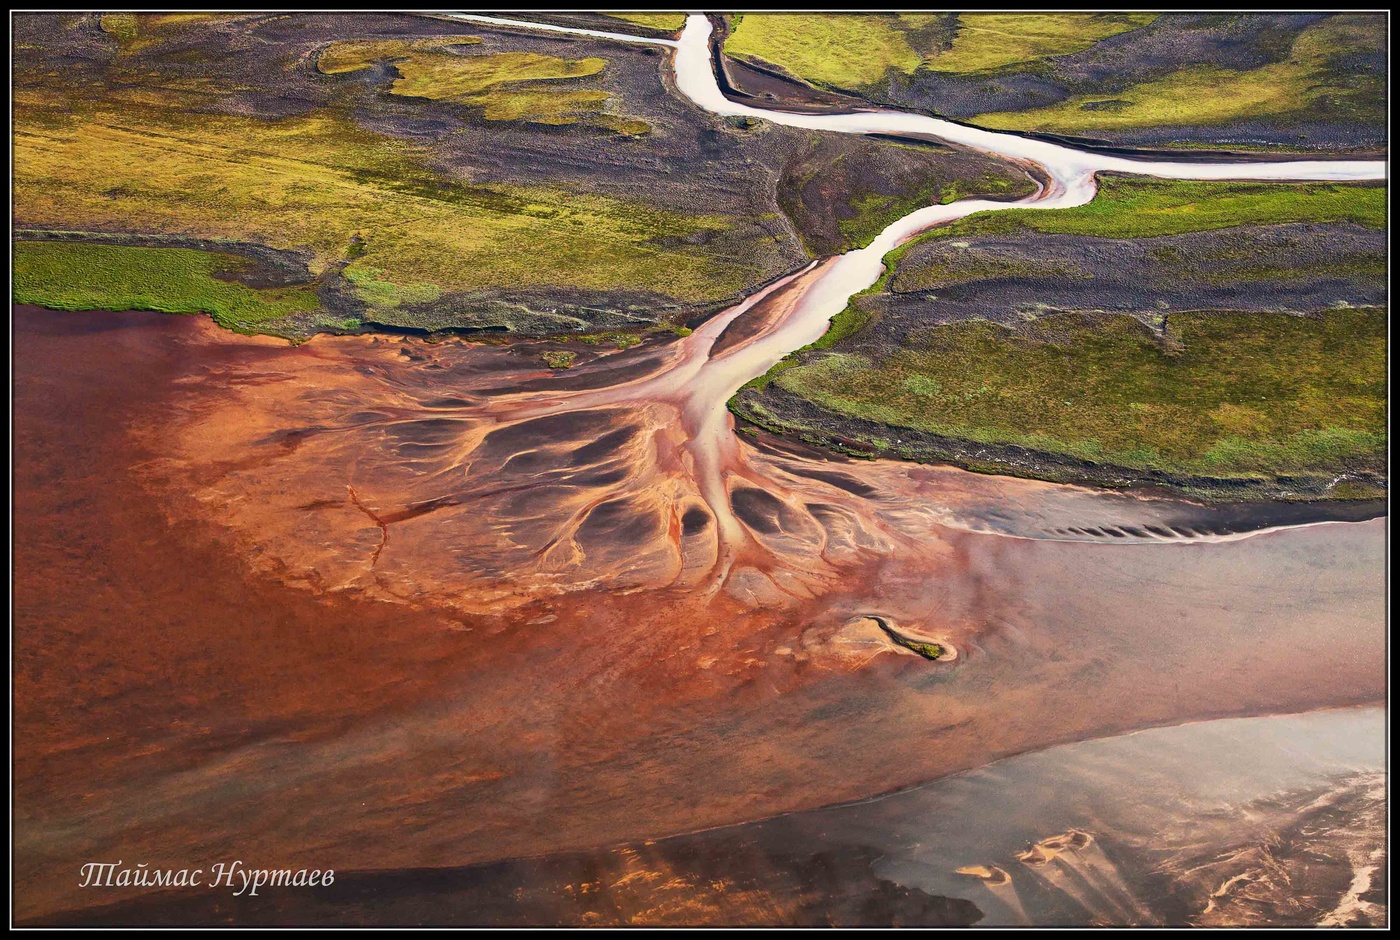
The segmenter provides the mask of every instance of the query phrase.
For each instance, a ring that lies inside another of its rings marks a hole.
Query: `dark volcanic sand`
[[[1002,537],[939,524],[939,505],[987,514],[989,528],[1019,530],[1072,511],[1119,516],[1134,504],[1072,489],[877,462],[810,465],[740,447],[753,494],[733,502],[755,534],[720,591],[709,593],[661,564],[674,538],[696,552],[715,524],[678,513],[670,530],[645,523],[657,492],[686,497],[685,476],[657,435],[676,430],[664,406],[604,405],[512,425],[509,403],[480,394],[529,375],[508,350],[394,338],[324,339],[299,347],[222,333],[203,317],[15,310],[15,916],[23,921],[129,899],[135,892],[78,890],[82,863],[121,859],[177,868],[236,858],[261,867],[332,867],[340,871],[460,866],[644,840],[865,797],[1055,743],[1198,718],[1376,701],[1384,695],[1384,521],[1310,527],[1217,544],[1089,544]],[[843,625],[870,612],[950,642],[961,654],[950,664],[866,648]],[[615,494],[578,532],[576,556],[513,554],[489,541],[504,526],[527,548],[590,492]],[[477,433],[487,415],[507,432],[488,448]],[[827,546],[818,561],[803,541],[821,530]]]

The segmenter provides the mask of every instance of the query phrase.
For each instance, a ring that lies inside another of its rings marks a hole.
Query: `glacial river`
[[[1384,180],[1385,161],[1299,160],[1273,162],[1178,162],[1134,159],[1085,151],[1012,133],[995,132],[919,114],[875,108],[844,114],[803,114],[756,107],[728,99],[719,86],[711,53],[712,25],[706,15],[690,14],[678,40],[644,39],[624,34],[553,26],[462,13],[455,18],[627,42],[657,44],[674,49],[673,67],[677,89],[694,104],[720,116],[755,118],[785,126],[840,133],[893,135],[930,138],[1035,168],[1051,182],[1037,193],[1015,203],[970,199],[918,209],[888,226],[865,248],[850,251],[823,265],[823,275],[806,287],[804,297],[784,323],[760,341],[714,361],[701,381],[711,402],[723,402],[746,381],[761,374],[788,353],[817,339],[853,294],[873,285],[883,271],[882,256],[920,232],[976,213],[1017,208],[1064,209],[1086,204],[1095,197],[1097,173],[1112,172],[1182,180]]]
[[[737,434],[725,403],[742,384],[821,335],[851,295],[876,281],[886,252],[931,225],[1008,206],[1062,208],[1092,200],[1100,171],[1208,179],[1383,179],[1381,162],[1180,163],[1129,160],[890,110],[818,115],[759,109],[724,99],[712,68],[709,20],[692,15],[677,42],[461,15],[478,23],[671,48],[675,88],[706,111],[828,131],[926,136],[1019,162],[1048,184],[1021,204],[971,200],[914,211],[862,249],[821,261],[764,288],[683,338],[609,354],[556,374],[510,348],[389,336],[322,337],[298,346],[225,332],[205,319],[138,313],[19,311],[16,316],[16,469],[17,644],[16,891],[25,918],[123,900],[77,890],[77,861],[124,858],[171,864],[239,858],[402,877],[425,905],[423,871],[592,850],[833,806],[975,769],[999,759],[1163,725],[1375,703],[1385,698],[1385,520],[1266,529],[1192,502],[881,460],[852,462]],[[885,870],[852,874],[894,905],[908,899],[869,878],[976,896],[989,920],[1022,921],[1001,883],[956,869],[979,866],[1022,874],[1011,848],[1022,838],[1066,837],[1044,849],[1088,856],[1109,844],[1068,833],[1096,820],[1071,814],[1011,832],[993,854],[904,852]],[[930,662],[868,630],[871,613],[957,650],[956,660]],[[923,799],[885,801],[893,844],[920,829]],[[605,897],[673,881],[659,866],[600,887]],[[1328,741],[1335,722],[1293,724]],[[791,923],[793,908],[763,903],[764,915]],[[1039,915],[1068,902],[1045,888]],[[1373,718],[1346,727],[1372,741]],[[1346,849],[1370,865],[1365,839]]]
[[[744,542],[743,526],[730,509],[731,476],[746,474],[733,439],[733,422],[725,403],[745,384],[791,353],[818,339],[853,295],[873,285],[884,271],[883,256],[926,229],[975,214],[1012,208],[1065,209],[1089,203],[1097,192],[1097,173],[1112,172],[1172,179],[1225,180],[1384,180],[1385,161],[1299,160],[1272,162],[1180,162],[1132,159],[1087,151],[1011,133],[989,131],[921,114],[875,108],[840,114],[805,114],[755,107],[726,98],[719,85],[711,55],[713,26],[706,15],[690,14],[678,41],[459,13],[456,19],[612,41],[658,45],[674,50],[672,64],[677,89],[694,104],[716,115],[759,119],[786,126],[839,133],[892,135],[931,139],[976,150],[1033,169],[1036,177],[1047,181],[1033,195],[1016,202],[969,199],[917,209],[888,226],[867,246],[819,262],[813,275],[801,278],[800,295],[753,337],[711,353],[727,327],[795,278],[782,279],[711,320],[679,346],[678,357],[668,370],[643,382],[629,383],[559,405],[569,409],[668,398],[681,409],[689,436],[686,449],[693,457],[695,482],[716,519],[726,547]],[[1041,538],[1073,538],[1050,525],[1013,533]],[[1249,533],[1172,535],[1172,541],[1242,537]],[[1082,505],[1065,514],[1085,522]],[[983,527],[963,516],[956,524]],[[1138,503],[1133,514],[1153,516]],[[1157,539],[1128,532],[1116,537]],[[532,413],[554,412],[549,406]]]

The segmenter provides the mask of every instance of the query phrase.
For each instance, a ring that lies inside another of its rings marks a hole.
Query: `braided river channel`
[[[877,282],[886,253],[925,229],[976,213],[1087,204],[1100,173],[1211,180],[1379,180],[1384,161],[1170,162],[1103,154],[898,111],[793,114],[730,100],[717,81],[709,19],[692,15],[676,41],[460,14],[457,18],[574,42],[654,43],[667,87],[709,113],[834,132],[937,140],[1016,163],[1041,185],[1020,203],[971,199],[919,209],[889,226],[867,247],[811,263],[669,342],[651,342],[555,373],[496,344],[382,335],[319,337],[300,345],[224,332],[204,318],[15,308],[16,615],[46,632],[16,637],[15,916],[32,921],[318,923],[1313,923],[1384,918],[1384,814],[1385,586],[1386,522],[1302,504],[1243,507],[829,454],[768,435],[737,433],[726,404],[741,386],[821,335],[853,294]],[[80,891],[77,859],[174,865],[199,861],[336,869],[337,889],[235,899],[219,894]],[[1308,888],[1311,907],[1294,909],[1282,872]]]

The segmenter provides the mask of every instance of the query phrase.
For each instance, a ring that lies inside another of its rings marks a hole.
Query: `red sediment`
[[[797,472],[833,466],[735,444],[764,522],[726,580],[715,581],[707,562],[719,526],[682,521],[699,505],[673,404],[611,404],[574,411],[541,393],[470,406],[475,385],[506,383],[497,348],[398,339],[322,338],[300,348],[223,333],[203,318],[18,310],[15,317],[15,901],[20,918],[119,898],[77,891],[79,865],[108,857],[191,864],[228,857],[279,866],[314,860],[341,869],[453,865],[659,836],[871,795],[1034,747],[1156,724],[1374,700],[1384,696],[1384,521],[1301,529],[1216,545],[1108,545],[1011,539],[941,527],[933,510],[988,493],[1013,494],[1006,507],[1033,514],[1054,487],[875,462],[840,467],[874,492]],[[955,664],[882,654],[857,665],[800,642],[872,611],[957,647]]]

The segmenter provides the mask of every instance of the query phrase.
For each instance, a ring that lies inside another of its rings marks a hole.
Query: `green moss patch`
[[[429,166],[426,150],[388,136],[375,134],[328,110],[274,122],[188,111],[181,96],[165,92],[136,101],[83,97],[75,93],[31,99],[16,110],[14,216],[27,227],[78,230],[120,229],[257,243],[280,249],[310,250],[318,269],[345,258],[348,245],[358,244],[352,269],[375,270],[370,279],[397,285],[434,284],[444,293],[504,287],[565,286],[597,290],[658,288],[686,303],[727,297],[775,274],[749,249],[756,227],[747,220],[664,210],[636,201],[548,188],[510,185],[473,186],[441,175]],[[714,244],[692,244],[701,232]]]
[[[19,242],[14,244],[13,296],[15,301],[61,310],[150,310],[183,314],[207,313],[223,326],[243,332],[254,332],[274,321],[317,311],[319,305],[315,290],[308,286],[253,288],[226,278],[229,273],[246,269],[250,262],[236,255],[181,248],[152,248],[60,242]]]
[[[1387,191],[1384,186],[1327,183],[1287,184],[1148,180],[1104,177],[1095,200],[1081,207],[1059,210],[1013,209],[976,215],[932,230],[920,238],[944,238],[962,235],[1009,234],[1029,231],[1114,238],[1128,238],[1180,234],[1251,224],[1272,224],[1286,222],[1351,222],[1380,230],[1386,226]]]
[[[687,14],[681,13],[608,13],[610,17],[653,29],[673,32],[681,29],[685,24]]]
[[[948,50],[929,59],[926,67],[933,71],[968,73],[992,70],[1083,50],[1101,40],[1148,24],[1157,18],[1157,14],[1129,13],[968,14],[958,14],[957,34]]]
[[[928,24],[937,14],[744,14],[725,42],[724,51],[730,55],[779,67],[794,76],[816,84],[845,89],[858,88],[884,79],[889,70],[910,73],[922,64],[923,58],[908,34]]]
[[[378,61],[392,61],[410,58],[416,52],[445,49],[449,47],[479,44],[482,40],[477,37],[464,36],[460,37],[426,38],[408,40],[336,41],[326,47],[317,58],[317,70],[324,74],[331,75],[356,72],[368,68]]]
[[[1334,16],[1309,26],[1298,35],[1286,59],[1251,69],[1230,71],[1203,62],[1107,95],[1078,95],[1051,106],[1030,110],[989,113],[974,118],[974,122],[987,127],[1061,133],[1075,133],[1161,126],[1220,124],[1236,120],[1284,115],[1324,104],[1341,118],[1358,116],[1345,113],[1376,108],[1374,83],[1336,69],[1332,63],[1338,55],[1374,42],[1373,31],[1366,17]]]
[[[650,132],[650,125],[634,117],[609,113],[604,109],[613,95],[607,90],[569,87],[568,82],[602,73],[607,60],[597,57],[570,59],[530,52],[517,51],[488,54],[463,54],[453,48],[481,42],[476,36],[459,38],[334,42],[318,57],[317,68],[326,75],[356,72],[378,61],[390,62],[400,75],[389,89],[394,95],[456,102],[481,109],[482,116],[488,121],[522,121],[555,126],[585,123],[631,137]]]
[[[1163,337],[1128,316],[1053,315],[1012,330],[981,321],[926,329],[881,362],[854,355],[829,355],[807,365],[787,368],[774,379],[779,386],[831,410],[884,423],[989,444],[1011,444],[1117,466],[1219,475],[1295,472],[1340,469],[1352,461],[1383,464],[1386,436],[1386,310],[1349,308],[1311,317],[1270,314],[1187,313],[1171,315]]]

